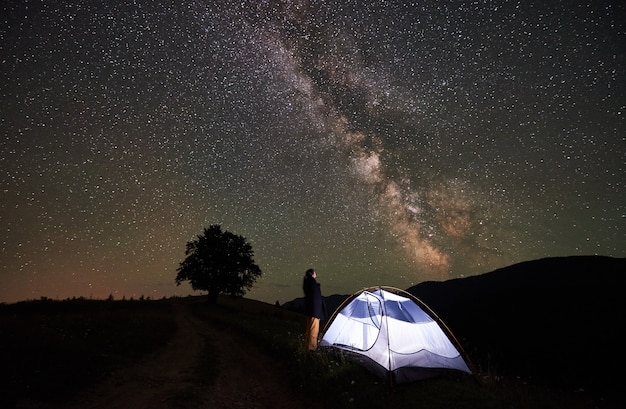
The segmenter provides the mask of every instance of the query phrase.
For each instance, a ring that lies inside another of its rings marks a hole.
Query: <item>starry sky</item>
[[[594,254],[626,258],[626,75],[626,5],[620,1],[354,1],[229,1],[7,1],[2,3],[0,21],[0,236],[0,303],[31,299],[164,297],[194,294],[189,284],[175,285],[176,268],[184,258],[185,244],[214,223],[249,240],[263,275],[246,297],[274,303],[302,297],[301,282],[305,269],[315,267],[324,294],[348,294],[373,284],[407,288],[420,282],[476,275],[519,262],[545,257]]]

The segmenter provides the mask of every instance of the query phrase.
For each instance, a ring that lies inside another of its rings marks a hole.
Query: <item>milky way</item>
[[[193,293],[187,285],[175,286],[176,269],[184,257],[185,244],[213,223],[250,241],[264,276],[247,296],[268,302],[285,301],[301,296],[301,279],[306,268],[315,267],[324,293],[351,293],[365,286],[387,285],[405,288],[420,282],[480,274],[518,262],[545,257],[596,254],[625,258],[626,82],[626,8],[620,1],[473,2],[301,1],[66,2],[60,3],[12,1],[3,3],[0,30],[1,223],[0,302],[47,297],[160,297]]]

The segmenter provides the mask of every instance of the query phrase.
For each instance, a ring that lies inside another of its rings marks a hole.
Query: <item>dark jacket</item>
[[[303,288],[305,296],[305,313],[307,316],[322,319],[324,318],[324,306],[323,299],[321,293],[320,284],[312,277],[307,275],[304,279],[303,284]]]

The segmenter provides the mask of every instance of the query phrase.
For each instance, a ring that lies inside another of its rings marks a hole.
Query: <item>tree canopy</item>
[[[181,262],[177,270],[176,282],[178,286],[185,281],[189,281],[193,289],[207,291],[209,301],[215,303],[219,294],[225,294],[242,297],[253,285],[262,274],[261,270],[254,262],[254,254],[251,246],[244,237],[222,230],[220,225],[212,225],[204,230],[203,234],[186,244],[185,260]]]

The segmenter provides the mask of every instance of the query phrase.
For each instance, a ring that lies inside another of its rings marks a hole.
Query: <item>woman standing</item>
[[[303,289],[305,297],[305,313],[307,316],[307,320],[305,338],[305,346],[308,351],[312,351],[316,350],[318,345],[319,323],[324,314],[324,308],[320,285],[316,280],[317,275],[314,269],[308,269],[305,273],[303,284]]]

